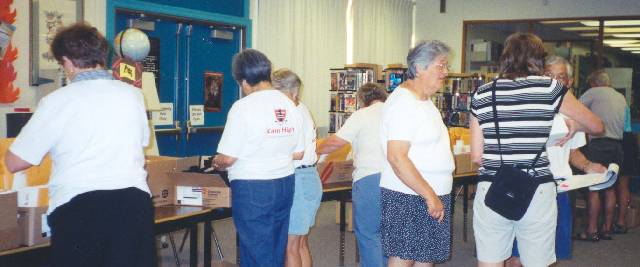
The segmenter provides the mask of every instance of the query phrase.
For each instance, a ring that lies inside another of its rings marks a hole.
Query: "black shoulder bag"
[[[501,166],[491,181],[493,181],[486,194],[484,202],[493,211],[510,220],[520,220],[526,212],[539,185],[546,182],[546,179],[539,179],[535,177],[535,165],[545,149],[544,143],[540,151],[536,156],[532,164],[526,169],[533,171],[534,175],[532,175],[527,171],[523,171],[515,165],[508,165],[503,162],[501,150],[500,135],[496,105],[496,81],[494,81],[492,86],[493,116],[500,155]],[[548,181],[554,181],[551,177]]]

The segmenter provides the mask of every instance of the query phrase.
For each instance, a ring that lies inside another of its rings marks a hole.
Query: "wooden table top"
[[[190,206],[172,206],[163,206],[155,207],[155,211],[154,220],[156,224],[174,220],[178,220],[186,217],[203,214],[211,212],[211,208],[204,207]],[[0,251],[0,256],[2,256],[42,248],[50,246],[49,242],[37,245],[25,247],[20,247],[8,250]]]

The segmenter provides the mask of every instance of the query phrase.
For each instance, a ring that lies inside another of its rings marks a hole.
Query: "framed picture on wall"
[[[220,72],[215,72],[205,71],[204,76],[204,106],[205,112],[220,112],[222,108],[222,90],[223,80],[224,74]]]
[[[30,0],[30,6],[30,81],[31,85],[38,85],[56,81],[60,76],[59,68],[58,64],[50,51],[49,47],[55,35],[61,28],[83,20],[83,0]]]

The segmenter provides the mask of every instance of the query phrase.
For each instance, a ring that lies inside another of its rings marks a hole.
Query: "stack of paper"
[[[619,170],[619,166],[614,163],[609,165],[607,172],[603,173],[595,173],[580,175],[574,175],[570,177],[565,180],[559,181],[557,186],[558,192],[564,192],[581,188],[588,187],[593,191],[604,189],[609,187],[613,185],[617,180],[617,175]]]

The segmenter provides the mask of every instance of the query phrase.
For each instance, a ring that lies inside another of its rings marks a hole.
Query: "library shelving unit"
[[[470,116],[470,108],[472,95],[478,87],[491,80],[492,76],[488,75],[465,73],[449,73],[443,89],[432,96],[432,100],[434,104],[440,111],[442,115],[444,123],[449,127],[468,127]]]
[[[377,78],[379,69],[378,65],[360,63],[362,64],[355,64],[347,65],[343,68],[336,68],[330,69],[331,76],[330,97],[331,100],[329,112],[329,133],[335,133],[344,123],[349,116],[359,108],[356,95],[357,89],[364,84],[370,82],[377,82]]]
[[[385,70],[384,68],[384,77],[385,87],[390,94],[396,87],[406,80],[406,76],[407,68],[401,64],[389,64]]]

